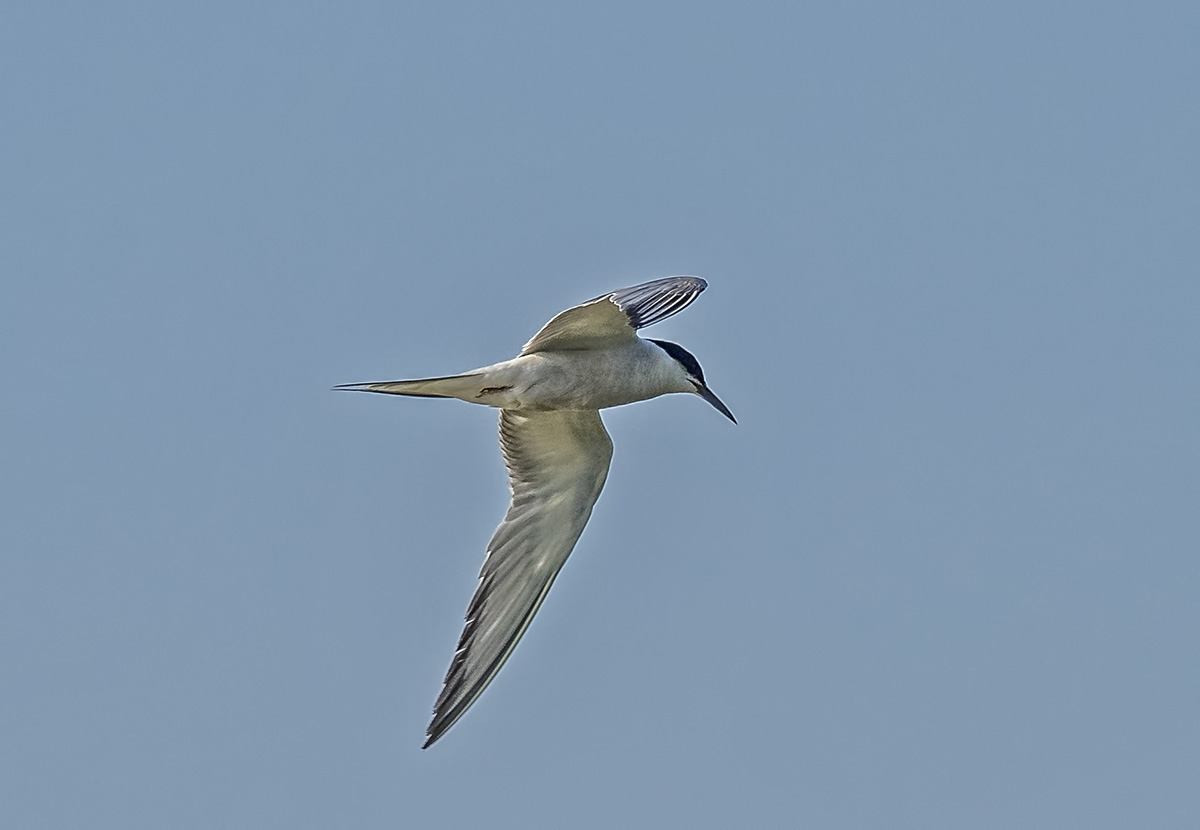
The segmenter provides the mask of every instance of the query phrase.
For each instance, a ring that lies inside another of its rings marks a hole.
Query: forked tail
[[[452,376],[412,380],[406,380],[347,384],[335,386],[334,390],[360,391],[417,397],[469,399],[478,392],[479,384],[476,373]]]

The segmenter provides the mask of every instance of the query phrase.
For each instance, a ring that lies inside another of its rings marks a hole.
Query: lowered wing
[[[513,497],[506,516],[490,542],[477,589],[468,608],[464,630],[435,707],[424,747],[430,746],[461,717],[494,678],[523,635],[585,527],[605,481],[613,447],[597,411],[570,410],[538,412],[503,410],[500,417],[500,439]]]

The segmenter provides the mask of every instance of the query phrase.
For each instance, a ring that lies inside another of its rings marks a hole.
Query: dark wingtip
[[[422,750],[427,749],[443,737],[450,727],[454,725],[465,710],[457,712],[457,715],[447,720],[444,714],[440,714],[435,711],[434,718],[427,728],[425,741],[422,746]]]

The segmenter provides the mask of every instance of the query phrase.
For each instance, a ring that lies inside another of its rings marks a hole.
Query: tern
[[[528,627],[581,534],[606,481],[613,447],[598,410],[676,393],[695,393],[736,424],[733,414],[708,387],[697,359],[677,343],[638,337],[637,331],[684,310],[708,285],[695,276],[673,276],[608,293],[556,315],[523,347],[518,357],[455,376],[384,382],[347,384],[335,389],[419,397],[448,398],[499,408],[500,445],[509,476],[512,503],[488,545],[477,588],[467,610],[465,626],[436,704],[423,748],[428,748],[459,720],[495,677]]]

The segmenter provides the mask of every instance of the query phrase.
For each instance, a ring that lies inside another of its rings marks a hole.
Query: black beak
[[[706,386],[692,381],[696,386],[696,393],[734,423],[737,423],[736,419],[726,405]]]

